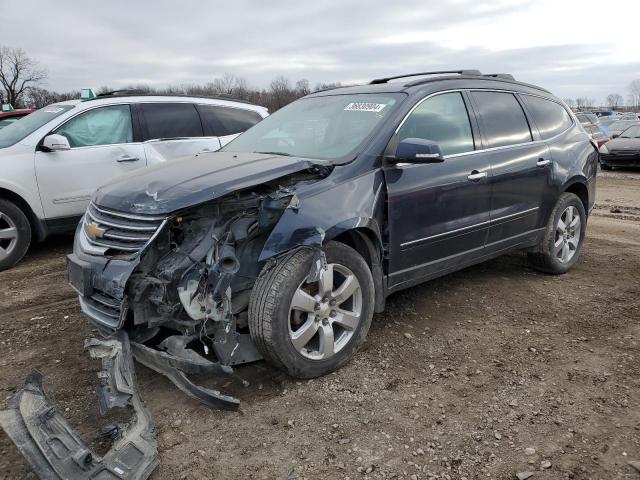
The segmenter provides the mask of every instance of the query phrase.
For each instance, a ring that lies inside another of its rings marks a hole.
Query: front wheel
[[[308,283],[307,279],[314,253],[308,249],[300,249],[277,260],[274,266],[267,264],[260,274],[252,291],[249,308],[249,327],[252,339],[267,361],[291,375],[300,378],[311,378],[326,374],[341,367],[351,359],[366,337],[373,316],[374,286],[370,269],[360,254],[349,246],[336,242],[330,242],[323,248],[327,261],[327,268],[321,271],[317,281]]]
[[[13,203],[7,200],[0,199],[0,271],[7,269],[15,264],[24,257],[30,245],[32,236],[29,222],[23,211]]]
[[[536,269],[553,274],[562,274],[568,271],[577,261],[580,253],[586,230],[586,215],[584,206],[579,197],[572,193],[565,192],[560,197],[550,216],[543,238],[535,252],[529,253],[529,258],[532,264]]]

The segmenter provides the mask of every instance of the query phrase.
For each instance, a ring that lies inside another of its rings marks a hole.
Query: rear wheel
[[[547,273],[560,274],[567,272],[575,263],[579,256],[586,230],[586,215],[583,203],[575,194],[565,192],[560,197],[550,216],[544,236],[536,251],[529,254],[529,258],[534,267]]]
[[[31,242],[31,230],[29,222],[23,211],[13,203],[7,200],[0,199],[0,271],[7,269],[15,264],[25,256]]]
[[[350,360],[366,337],[373,316],[374,293],[373,280],[368,266],[362,257],[353,249],[341,243],[329,242],[324,249],[327,260],[327,268],[321,271],[318,281],[308,283],[307,279],[313,255],[312,250],[299,250],[278,260],[274,266],[266,265],[257,280],[252,293],[249,310],[249,325],[252,338],[266,360],[295,377],[310,378],[326,374],[341,367]]]

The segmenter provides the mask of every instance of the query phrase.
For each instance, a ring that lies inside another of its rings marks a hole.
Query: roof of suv
[[[552,95],[549,91],[540,87],[515,80],[511,74],[494,74],[484,75],[476,70],[460,70],[456,71],[426,72],[422,73],[397,76],[373,80],[371,83],[363,85],[348,86],[325,90],[309,95],[318,96],[338,94],[387,93],[400,92],[410,93],[443,90],[442,82],[451,83],[445,88],[506,88],[525,92]],[[396,80],[407,79],[403,81]]]

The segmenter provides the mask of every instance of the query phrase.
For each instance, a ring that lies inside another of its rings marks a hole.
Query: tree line
[[[282,75],[273,79],[268,88],[261,89],[250,86],[245,79],[231,74],[227,74],[203,85],[185,85],[160,88],[147,85],[132,85],[124,88],[114,89],[106,86],[99,88],[97,94],[115,90],[134,90],[146,94],[173,95],[177,94],[199,96],[226,96],[243,100],[266,107],[272,112],[295,100],[312,92],[341,86],[340,82],[324,84],[316,84],[312,89],[307,79],[301,79],[293,83]],[[48,75],[46,70],[35,60],[28,56],[24,49],[0,46],[0,103],[10,103],[17,108],[40,108],[55,102],[80,98],[80,91],[58,92],[46,89],[42,86]],[[628,87],[627,107],[640,110],[640,78],[631,82]],[[568,106],[577,109],[587,109],[596,107],[596,100],[590,97],[564,98]],[[625,105],[624,98],[620,93],[611,93],[606,98],[606,106],[612,109],[623,109]]]

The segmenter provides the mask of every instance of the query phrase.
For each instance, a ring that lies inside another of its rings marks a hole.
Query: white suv
[[[41,240],[50,234],[74,229],[79,219],[86,209],[93,191],[101,184],[140,168],[208,151],[215,151],[268,115],[266,108],[232,99],[173,96],[149,96],[120,93],[99,96],[93,99],[65,101],[47,106],[0,130],[0,270],[11,267],[25,255],[32,238]]]

